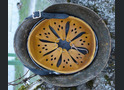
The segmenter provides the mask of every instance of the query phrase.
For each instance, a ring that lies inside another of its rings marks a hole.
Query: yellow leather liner
[[[78,70],[84,69],[85,67],[89,65],[93,58],[93,57],[88,54],[85,55],[74,49],[70,49],[69,52],[69,53],[76,61],[78,66]],[[89,58],[89,56],[90,56],[90,57]],[[76,71],[77,71],[77,70],[76,69]]]
[[[70,46],[75,45],[73,46],[86,48],[89,50],[89,54],[90,53],[92,52],[96,49],[92,47],[95,47],[95,42],[94,44],[95,40],[92,38],[90,37],[94,37],[90,34],[85,34],[81,36],[70,43]]]
[[[56,50],[49,54],[40,59],[39,58],[37,63],[43,66],[44,67],[49,69],[50,70],[57,70],[58,69],[57,66],[56,66],[62,52],[62,48],[57,48]]]
[[[32,32],[33,33],[33,37],[37,37],[38,38],[44,40],[55,42],[59,42],[58,38],[53,34],[49,27],[50,23],[49,19],[47,19],[45,20],[38,24],[39,25],[35,27]],[[36,36],[34,36],[34,35],[35,35]]]
[[[93,33],[93,31],[90,27],[90,26],[80,19],[76,18],[74,18],[70,21],[70,25],[71,27],[69,29],[66,40],[67,41],[69,42],[70,41],[80,33],[82,32],[89,33],[89,34]]]
[[[60,65],[58,69],[59,71],[63,71],[64,73],[69,72],[67,73],[72,73],[78,69],[79,67],[72,59],[67,50],[65,49],[63,49],[62,56],[62,60]]]
[[[46,43],[39,40],[35,40],[37,39],[35,37],[33,41],[34,41],[34,42],[28,45],[30,45],[34,47],[30,48],[30,50],[33,52],[30,54],[35,55],[36,55],[37,59],[39,59],[43,57],[43,55],[44,55],[49,52],[57,48],[58,46],[58,44],[54,43]],[[29,47],[30,47],[31,46],[29,46]]]
[[[67,20],[59,19],[51,19],[50,22],[50,26],[54,27],[53,28],[62,40],[65,40],[65,35],[66,37],[65,30],[66,24],[68,20],[67,18]]]
[[[78,18],[71,16],[67,17],[69,18],[63,19],[46,19],[39,23],[31,32],[28,39],[28,50],[30,55],[36,63],[45,68],[49,70],[52,70],[61,73],[66,73],[64,74],[73,73],[79,71],[83,69],[89,65],[92,61],[94,57],[95,51],[96,46],[95,35],[91,27],[86,23],[82,20]],[[50,26],[53,28],[60,38],[60,39],[65,40],[68,42],[70,42],[70,46],[76,48],[74,49],[72,48],[67,51],[66,49],[62,49],[62,48],[58,46],[59,40],[59,38],[50,30]],[[66,37],[66,25],[68,21],[69,23],[69,28],[68,32]],[[85,54],[82,53],[78,50],[82,50],[79,48],[82,48],[88,52]],[[77,35],[81,33],[81,32],[85,32],[85,34],[83,34],[79,37],[75,39],[74,39]],[[45,42],[41,40],[51,41],[49,42]]]

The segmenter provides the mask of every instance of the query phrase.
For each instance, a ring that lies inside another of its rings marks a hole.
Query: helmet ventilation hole
[[[40,46],[38,43],[38,48]]]
[[[53,55],[50,56],[53,57]]]
[[[53,59],[56,60],[56,57]]]
[[[77,32],[78,31],[75,31],[75,35]]]
[[[84,45],[82,42],[81,45]]]
[[[73,29],[70,31],[73,32]]]
[[[51,58],[51,62],[53,59],[54,58]]]
[[[49,38],[47,35],[46,38]]]
[[[40,34],[39,34],[40,36],[42,35]]]
[[[56,24],[56,22],[53,23]]]
[[[82,39],[79,40],[82,41]]]
[[[60,28],[63,29],[63,27]]]
[[[46,35],[47,35],[47,33],[43,33]]]
[[[45,30],[45,28],[42,29]]]
[[[45,60],[48,61],[48,59]]]

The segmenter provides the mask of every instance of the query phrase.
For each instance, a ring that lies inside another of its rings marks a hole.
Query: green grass
[[[19,24],[21,24],[24,19],[28,16],[29,10],[29,5],[31,0],[20,0],[20,1],[22,4],[22,6],[20,10],[19,11]],[[15,65],[15,79],[16,79],[23,75],[24,73],[24,66],[22,65]],[[23,85],[24,84],[20,84],[16,86],[15,85],[14,90],[19,90],[17,89]],[[22,80],[18,80],[16,83],[20,81]],[[18,59],[16,58],[15,58],[16,60]]]
[[[24,74],[24,66],[22,65],[15,65],[15,81],[17,79]],[[17,89],[23,85],[24,84],[20,84],[14,87],[16,89],[14,90],[19,90]],[[18,80],[18,81],[14,83],[17,83],[22,80]],[[19,59],[14,58],[17,60]]]
[[[16,55],[17,54],[12,53],[8,53],[8,57],[14,57],[14,59],[12,60],[8,60],[8,65],[12,65],[15,66],[15,79],[13,80],[15,80],[21,76],[19,75],[23,75],[23,65],[22,64],[18,59]],[[14,90],[18,90],[18,88],[22,85],[17,85],[19,86],[15,86],[14,89]],[[16,83],[20,81],[20,80],[16,82],[14,83]]]
[[[22,6],[20,10],[19,11],[19,20],[20,18],[19,23],[20,25],[22,21],[28,16],[29,10],[29,5],[31,0],[22,0],[20,1],[22,4]]]
[[[16,54],[14,53],[8,53],[9,58],[10,57],[14,57],[12,56],[16,57]]]
[[[18,60],[12,60],[10,61],[9,59],[8,64],[9,65],[22,65],[22,63]]]
[[[50,2],[49,2],[46,0],[37,0],[35,7],[36,12],[37,10],[41,10],[41,11],[48,7],[50,4],[51,6]]]

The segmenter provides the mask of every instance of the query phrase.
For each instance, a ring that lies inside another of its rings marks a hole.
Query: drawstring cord
[[[57,38],[57,41],[61,39],[62,38]]]
[[[71,42],[71,40],[68,41]]]
[[[62,38],[57,38],[57,41],[61,39]],[[55,47],[57,43],[55,41]]]
[[[64,52],[66,52],[62,50],[62,54]]]
[[[85,50],[88,54],[88,50],[86,49],[77,48],[74,44],[72,44],[71,49],[74,48],[78,51],[81,50]],[[55,41],[55,46],[57,44]],[[56,39],[59,40],[60,40],[60,38]],[[59,48],[56,49],[61,50]],[[71,40],[68,41],[71,42]],[[63,49],[62,52],[64,52]]]
[[[60,52],[60,48],[56,48],[59,50]]]
[[[78,51],[81,50],[85,50],[88,54],[88,50],[87,49],[83,49],[75,47],[74,43],[73,45],[72,43],[71,49],[74,48]]]
[[[55,47],[57,43],[55,41]]]

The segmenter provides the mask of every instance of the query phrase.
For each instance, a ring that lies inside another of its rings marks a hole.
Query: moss
[[[109,1],[106,1],[106,3],[109,3]]]
[[[71,2],[71,0],[67,0],[67,2]]]
[[[32,90],[39,90],[37,89],[46,90],[45,88],[41,86],[43,84],[38,85],[35,89]]]
[[[105,75],[104,78],[105,78],[107,82],[106,85],[108,84],[111,85],[111,83],[109,77],[110,76]]]
[[[60,90],[77,90],[77,88],[75,87],[61,87]]]
[[[110,34],[111,38],[115,39],[115,34],[111,32]]]
[[[92,89],[94,81],[95,80],[91,80],[87,82],[86,85],[88,88]]]
[[[36,89],[41,88],[41,85],[39,85],[33,90],[38,90]]]
[[[109,78],[106,74],[104,77],[108,82]]]
[[[94,7],[93,10],[95,12],[98,14],[99,12],[97,7]]]
[[[104,21],[107,26],[108,22],[105,18],[104,20]]]
[[[112,7],[112,12],[115,12],[115,6]]]
[[[23,84],[18,90],[26,90],[26,88]]]
[[[109,64],[110,67],[115,66],[115,65],[116,64],[113,63]]]

